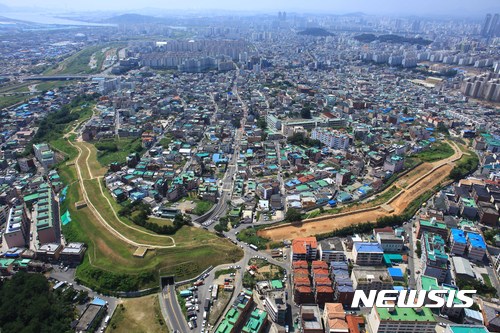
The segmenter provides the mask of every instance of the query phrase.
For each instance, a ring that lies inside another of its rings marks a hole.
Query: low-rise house
[[[352,254],[353,252],[354,262],[359,265],[378,265],[382,264],[383,257],[384,251],[379,243],[368,243],[360,242],[354,244]]]
[[[448,256],[445,252],[445,243],[443,239],[440,235],[425,232],[422,237],[421,242],[422,253],[421,257],[422,265],[422,273],[428,276],[435,277],[438,281],[440,283],[444,282],[448,274]]]
[[[351,274],[351,279],[353,283],[353,290],[363,290],[367,294],[372,290],[388,290],[392,289],[394,284],[393,280],[385,267],[369,267],[366,266],[362,267],[354,267]]]
[[[467,232],[468,254],[468,258],[475,261],[482,261],[486,252],[486,244],[483,238],[480,234],[471,232]]]
[[[341,303],[325,303],[324,307],[323,316],[323,321],[325,328],[325,333],[349,333],[349,327],[346,320],[345,312]]]

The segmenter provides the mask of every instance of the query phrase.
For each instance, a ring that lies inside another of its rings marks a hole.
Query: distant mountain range
[[[119,24],[139,24],[160,23],[168,23],[168,19],[158,17],[136,14],[123,14],[106,19],[104,22],[108,23]]]

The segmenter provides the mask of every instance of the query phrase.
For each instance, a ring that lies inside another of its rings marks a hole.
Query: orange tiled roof
[[[298,269],[294,269],[294,271],[293,272],[295,276],[299,275],[303,275],[307,276],[309,275],[309,271],[306,269],[300,268]]]
[[[330,286],[332,285],[332,281],[327,277],[319,277],[314,279],[315,285],[321,285]]]
[[[330,329],[340,330],[344,330],[349,329],[349,327],[348,323],[344,320],[336,318],[332,318],[334,319],[328,319],[328,325]]]
[[[314,269],[313,271],[313,275],[329,275],[329,273],[328,269],[320,268],[318,269]]]
[[[318,286],[316,289],[316,293],[332,293],[333,295],[333,289],[331,287],[327,286]]]
[[[328,264],[326,262],[317,260],[312,262],[312,267],[315,268],[323,268],[328,269]]]
[[[306,269],[308,268],[308,264],[307,261],[303,260],[298,260],[300,261],[295,261],[292,263],[292,267],[295,269],[296,268],[306,268]]]
[[[327,313],[328,318],[332,319],[335,318],[345,319],[345,312],[342,303],[325,303],[325,310]]]
[[[359,326],[363,324],[364,324],[364,320],[362,316],[347,315],[346,318],[347,324],[348,322],[349,332],[352,333],[360,333]]]
[[[310,246],[311,248],[316,249],[317,247],[317,242],[316,237],[304,237],[300,238],[297,238],[292,241],[292,249],[294,254],[306,254],[307,250],[306,246]]]
[[[307,286],[297,286],[296,285],[295,290],[301,293],[312,293],[312,291],[311,287]]]
[[[294,279],[294,285],[297,286],[310,286],[310,280],[307,278],[299,277]]]

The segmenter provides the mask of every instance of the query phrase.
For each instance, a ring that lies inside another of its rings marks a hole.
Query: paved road
[[[404,227],[405,232],[409,235],[409,245],[408,264],[408,268],[410,273],[408,275],[408,286],[412,289],[416,290],[416,280],[415,278],[416,274],[415,260],[419,260],[420,259],[414,257],[414,245],[416,241],[416,240],[413,239],[417,236],[413,233],[413,223],[407,223]]]
[[[188,332],[188,328],[181,309],[177,301],[176,291],[174,286],[166,286],[164,292],[163,290],[162,295],[168,316],[168,319],[174,331],[179,329],[179,332]]]

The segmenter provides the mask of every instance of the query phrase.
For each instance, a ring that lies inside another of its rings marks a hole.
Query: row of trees
[[[105,293],[109,293],[113,291],[138,291],[142,286],[149,285],[156,281],[157,278],[153,272],[143,272],[137,275],[116,273],[99,269],[89,265],[80,265],[79,270],[79,276],[81,276],[82,280],[87,280],[84,284],[90,284],[89,286],[96,291]],[[89,283],[89,281],[95,281],[95,286],[94,283]]]
[[[469,156],[465,156],[464,160],[459,160],[456,165],[452,170],[450,173],[450,178],[454,180],[454,181],[458,181],[463,178],[467,175],[471,173],[475,170],[476,170],[479,164],[479,160],[476,154],[471,152],[474,155]]]
[[[317,147],[321,147],[323,145],[322,144],[319,140],[315,140],[305,136],[304,133],[296,133],[289,137],[287,141],[292,144],[299,146]]]
[[[495,297],[497,292],[496,288],[487,285],[476,279],[471,279],[457,278],[456,282],[460,290],[477,290],[478,294],[487,296],[491,296]]]

